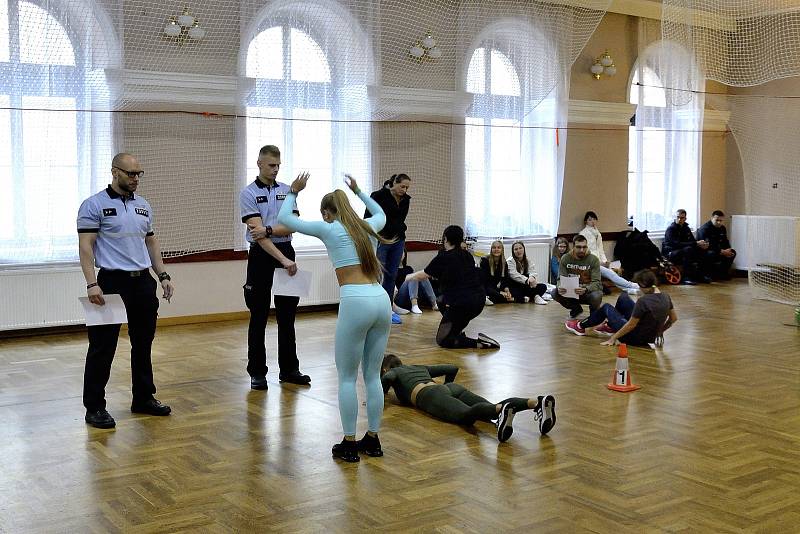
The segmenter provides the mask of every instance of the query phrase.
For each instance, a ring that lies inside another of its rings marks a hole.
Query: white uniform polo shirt
[[[245,224],[251,217],[261,217],[264,226],[276,226],[278,213],[290,189],[289,185],[276,181],[272,187],[262,183],[258,178],[241,191],[239,200],[241,220]],[[288,242],[292,241],[290,236],[275,236],[269,237],[273,243]],[[246,230],[246,239],[251,244],[255,242]]]
[[[143,270],[151,267],[151,260],[145,244],[145,236],[154,235],[152,210],[148,202],[141,196],[122,197],[108,185],[106,189],[84,200],[78,211],[77,224],[77,233],[97,233],[97,238],[94,245],[95,264],[98,268],[129,271]]]

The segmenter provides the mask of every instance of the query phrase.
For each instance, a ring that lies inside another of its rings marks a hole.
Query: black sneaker
[[[539,430],[542,435],[546,435],[554,426],[556,422],[555,403],[555,398],[551,395],[547,395],[545,396],[538,396],[538,403],[535,409],[535,414],[534,419],[539,422]]]
[[[115,428],[115,421],[113,418],[104,408],[100,410],[92,411],[87,411],[85,417],[85,422],[93,427],[102,429]]]
[[[507,441],[513,433],[512,423],[515,413],[512,404],[509,402],[504,402],[501,407],[496,424],[497,428],[497,438],[500,443]]]
[[[358,440],[358,451],[362,452],[371,457],[381,457],[383,454],[380,441],[377,435],[372,436],[366,432],[364,436],[361,440]]]
[[[251,377],[251,389],[256,390],[268,390],[268,385],[267,381],[266,376],[259,376],[257,377]]]
[[[575,319],[580,316],[583,312],[582,306],[577,308],[571,309],[569,315],[571,319]]]
[[[168,416],[171,412],[171,408],[168,406],[153,398],[143,402],[136,402],[131,405],[131,412],[136,413],[158,416]]]
[[[479,347],[484,348],[488,348],[499,349],[500,345],[497,341],[482,333],[478,333],[478,343]]]
[[[293,371],[295,372],[284,374],[279,374],[279,382],[286,382],[299,385],[309,385],[311,381],[310,376],[303,374],[298,371]]]
[[[332,454],[334,458],[338,458],[350,463],[359,462],[360,460],[358,449],[358,442],[354,440],[349,440],[343,439],[341,443],[334,444],[332,448]]]

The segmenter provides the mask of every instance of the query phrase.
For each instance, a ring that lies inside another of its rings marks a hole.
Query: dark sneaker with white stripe
[[[555,398],[551,395],[547,395],[545,396],[538,396],[538,403],[535,409],[535,414],[534,418],[539,422],[539,430],[542,435],[546,435],[554,426],[556,422],[555,403]]]
[[[511,403],[509,402],[504,402],[501,407],[496,424],[497,428],[497,438],[500,443],[507,441],[513,433],[513,429],[512,424],[515,412]]]
[[[477,338],[479,347],[482,348],[491,348],[496,349],[500,348],[500,344],[497,341],[482,333],[479,333]]]

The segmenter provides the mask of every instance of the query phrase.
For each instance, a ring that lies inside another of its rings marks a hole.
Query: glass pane
[[[520,96],[520,84],[518,76],[514,67],[510,59],[504,54],[496,50],[491,50],[491,94],[498,95]]]
[[[292,177],[284,176],[284,180],[290,183],[294,176],[306,170],[312,175],[304,194],[299,196],[298,207],[302,217],[311,220],[321,219],[319,209],[321,196],[337,188],[347,190],[341,176],[333,177],[331,115],[330,109],[301,109],[297,108],[292,111],[294,119],[291,123],[293,143],[291,169]],[[317,238],[296,236],[295,241],[297,246],[321,246]],[[298,119],[317,119],[307,121]]]
[[[512,126],[518,126],[518,122],[510,119],[492,119],[491,138],[491,181],[489,209],[495,214],[507,213],[520,213],[518,209],[527,209],[527,195],[509,195],[508,192],[519,191],[524,191],[528,189],[522,182],[520,162],[521,156],[520,136],[521,130]]]
[[[0,0],[0,62],[8,62],[10,59],[9,39],[8,16],[8,6],[6,0]]]
[[[246,76],[251,78],[272,79],[283,79],[283,52],[282,27],[272,27],[258,34],[249,44],[246,66]]]
[[[485,48],[477,48],[473,54],[468,67],[466,83],[466,90],[471,93],[476,94],[481,94],[485,93],[485,79],[486,75]]]
[[[247,145],[246,153],[247,171],[246,183],[250,183],[260,173],[257,165],[258,153],[261,147],[270,144],[280,147],[284,144],[282,110],[277,108],[247,107],[246,131]],[[283,181],[287,177],[279,175],[279,179]]]
[[[77,144],[77,117],[75,112],[59,111],[47,111],[47,109],[74,109],[76,105],[75,99],[63,97],[22,97],[22,107],[38,109],[22,112],[23,136],[25,225],[28,230],[27,238],[50,239],[55,236],[72,236],[75,232],[75,218],[79,204]]]
[[[291,79],[300,81],[323,82],[331,82],[330,69],[325,55],[319,45],[305,33],[299,30],[293,28],[291,31],[290,41],[291,53]]]
[[[632,78],[629,102],[633,104],[641,104],[646,106],[659,107],[666,107],[666,98],[662,83],[656,72],[651,69],[644,67],[635,69],[633,78]],[[640,91],[643,91],[642,102],[640,102]],[[639,86],[640,74],[643,80]]]
[[[19,8],[20,61],[24,63],[54,65],[75,65],[75,56],[71,42],[63,26],[43,9],[30,3],[20,1]]]
[[[485,128],[483,119],[468,117],[466,121],[465,132],[465,188],[467,219],[475,224],[482,224],[485,210],[483,199],[484,199],[485,177],[484,169],[486,160],[484,137]]]
[[[15,202],[11,162],[11,135],[10,112],[7,108],[11,105],[9,95],[0,95],[0,108],[5,108],[0,110],[0,239],[9,239],[13,237],[14,206]]]

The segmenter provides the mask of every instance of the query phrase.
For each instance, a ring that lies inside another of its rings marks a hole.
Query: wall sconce
[[[602,75],[610,76],[614,76],[617,70],[613,60],[610,55],[608,50],[606,50],[603,55],[598,58],[596,58],[594,64],[590,67],[590,71],[595,79],[599,80]]]
[[[199,26],[199,20],[189,13],[189,8],[185,7],[181,15],[172,17],[164,29],[164,33],[169,39],[174,39],[178,45],[183,45],[187,40],[200,41],[206,36],[206,30]]]
[[[442,53],[441,49],[437,45],[436,41],[429,31],[424,38],[411,47],[408,52],[410,57],[414,60],[419,61],[437,59],[441,57]]]

